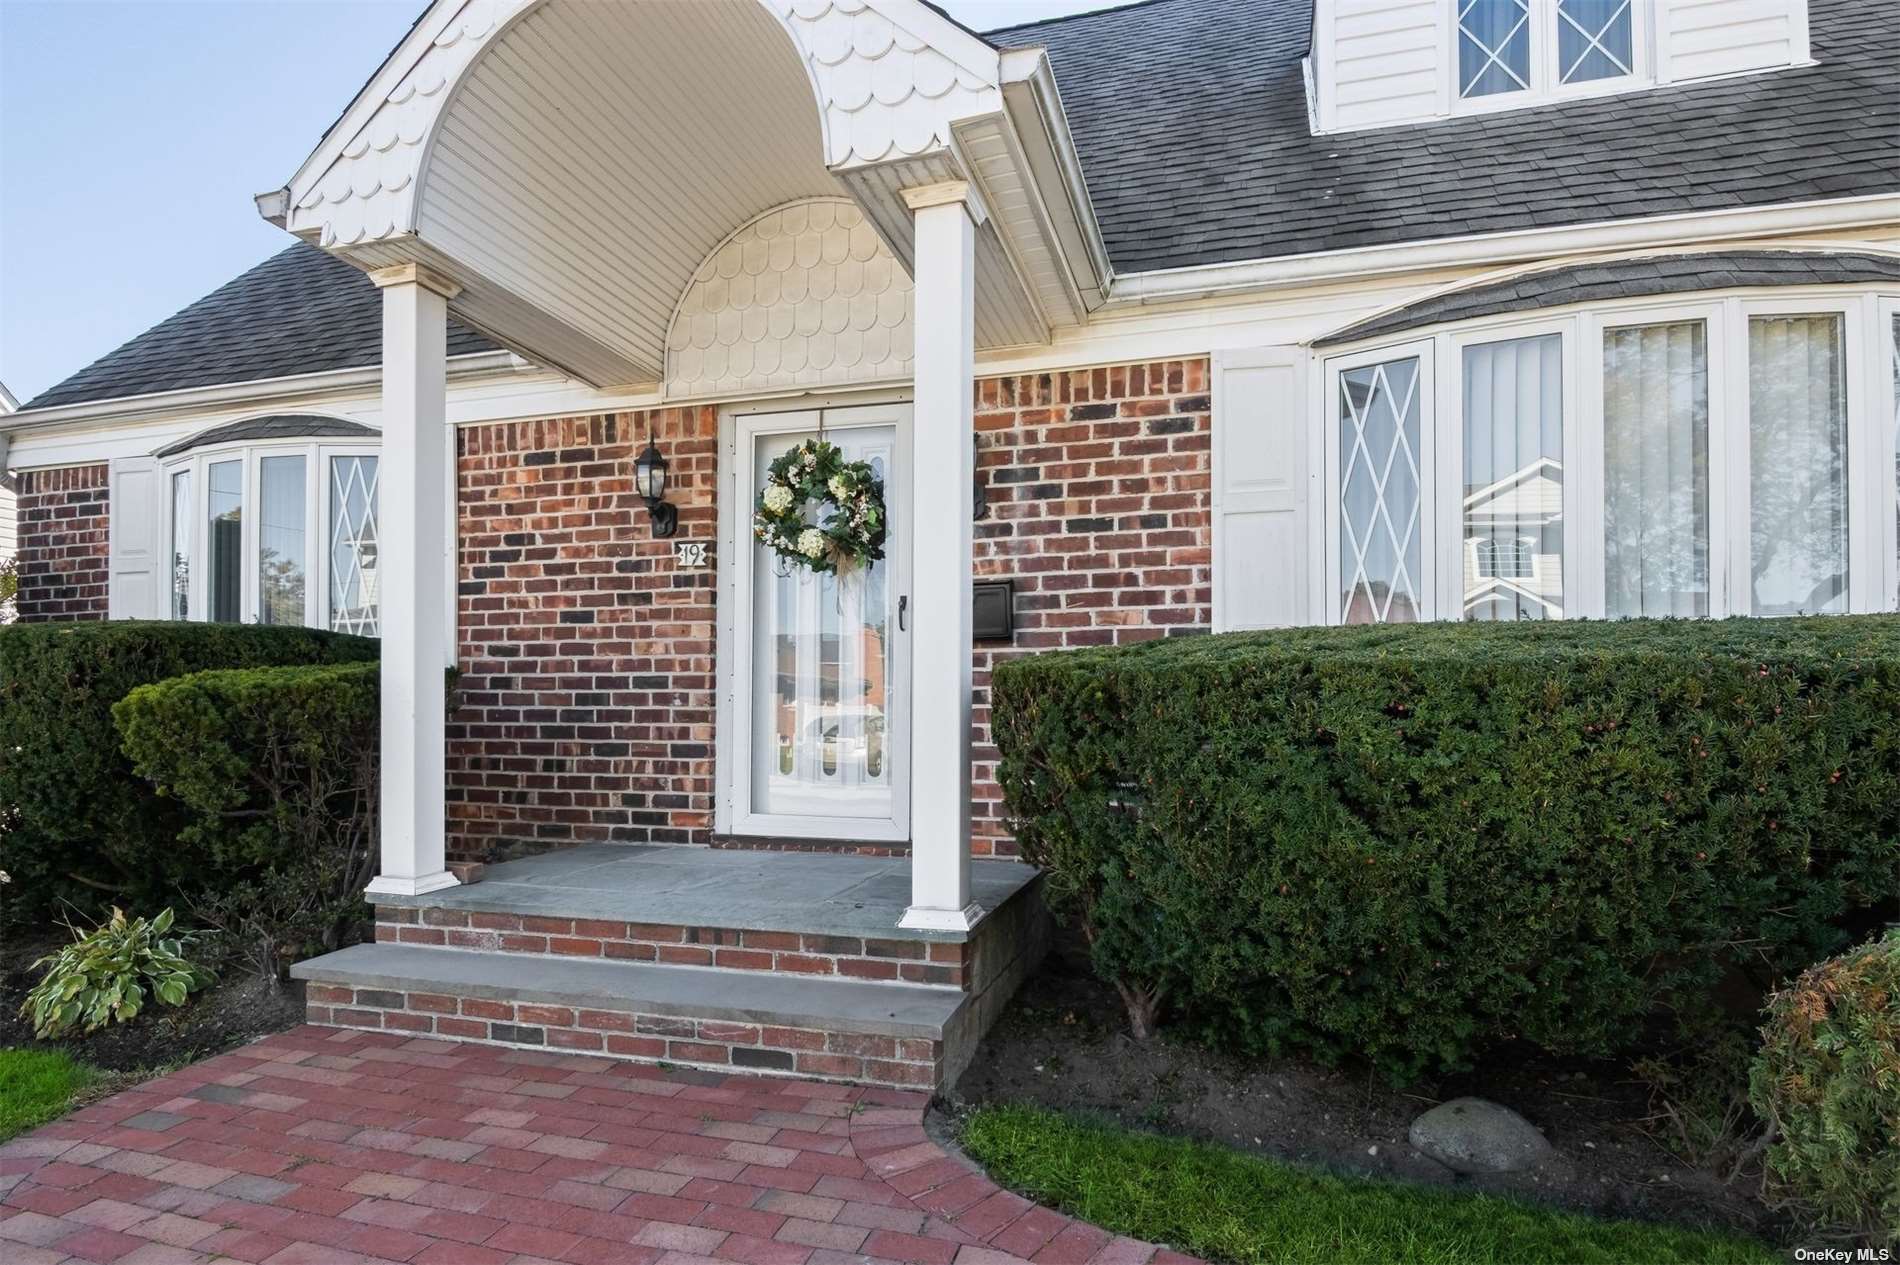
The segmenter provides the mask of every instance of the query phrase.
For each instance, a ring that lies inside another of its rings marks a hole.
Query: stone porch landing
[[[972,886],[987,915],[967,932],[924,932],[896,927],[910,896],[907,860],[847,855],[596,845],[502,863],[478,883],[414,898],[380,898],[376,941],[298,965],[292,973],[308,982],[311,1022],[448,1038],[877,1084],[935,1088],[953,1080],[1047,942],[1036,871],[1012,862],[976,862]]]
[[[1187,1258],[1080,1223],[1004,1191],[925,1137],[925,1094],[642,1066],[607,1060],[305,1026],[183,1069],[90,1106],[0,1148],[0,1259],[11,1265],[195,1265],[234,1261],[291,1265],[912,1265],[1191,1265]]]

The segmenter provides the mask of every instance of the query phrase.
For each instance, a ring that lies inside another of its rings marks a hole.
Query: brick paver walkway
[[[925,1138],[925,1094],[738,1076],[306,1026],[184,1069],[84,1109],[0,1149],[0,1260],[12,1265],[78,1261],[155,1265],[225,1260],[300,1265],[393,1261],[430,1265],[695,1265],[834,1265],[862,1261],[926,1265],[1000,1265],[1029,1258],[1040,1265],[1180,1265],[1189,1258],[1111,1235],[1005,1192]]]

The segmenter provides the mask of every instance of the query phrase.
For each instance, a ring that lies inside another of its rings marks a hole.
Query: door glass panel
[[[1704,323],[1689,321],[1605,330],[1604,337],[1605,539],[1606,614],[1610,617],[1663,616],[1701,617],[1709,614],[1708,429],[1708,379]]]
[[[1564,598],[1564,560],[1561,336],[1554,334],[1466,347],[1463,360],[1464,516],[1463,585],[1465,619],[1482,621],[1562,618]]]
[[[233,460],[214,463],[208,467],[207,494],[207,602],[209,619],[216,622],[238,622],[242,615],[243,462]]]
[[[171,510],[170,617],[174,620],[190,619],[189,596],[189,564],[193,516],[189,471],[180,471],[171,476],[172,505]]]
[[[1559,0],[1557,11],[1558,70],[1560,83],[1581,83],[1633,74],[1633,0]]]
[[[1411,357],[1342,371],[1339,376],[1340,562],[1343,623],[1412,622],[1420,618],[1421,536],[1419,359]]]
[[[335,456],[330,458],[329,498],[330,502],[329,583],[330,625],[333,630],[369,636],[379,636],[378,581],[378,528],[376,512],[378,458],[374,456]]]
[[[306,553],[305,526],[305,456],[267,456],[260,460],[260,503],[258,577],[261,623],[277,625],[302,625],[305,613]]]
[[[769,549],[754,543],[754,636],[752,812],[775,815],[887,819],[894,813],[886,730],[897,723],[887,685],[895,623],[887,561],[839,577],[787,566]],[[892,426],[835,429],[824,436],[843,450],[846,459],[868,461],[888,486],[896,433]],[[760,436],[755,446],[752,487],[763,486],[770,462],[811,434]],[[892,557],[900,546],[893,529],[885,550]]]
[[[1754,614],[1840,613],[1847,609],[1847,487],[1844,322],[1839,315],[1758,316],[1749,320],[1751,584]]]

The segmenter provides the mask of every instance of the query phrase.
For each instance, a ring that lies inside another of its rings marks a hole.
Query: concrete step
[[[359,945],[295,965],[291,975],[306,982],[310,1022],[675,1063],[711,1068],[926,1088],[944,1085],[966,1066],[977,1037],[973,999],[959,990],[825,977],[376,943]]]

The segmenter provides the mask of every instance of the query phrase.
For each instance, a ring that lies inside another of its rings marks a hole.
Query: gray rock
[[[1550,1155],[1550,1144],[1533,1125],[1516,1113],[1500,1105],[1482,1099],[1467,1097],[1449,1101],[1422,1114],[1412,1123],[1408,1137],[1414,1148],[1460,1174],[1515,1172],[1536,1166]]]

